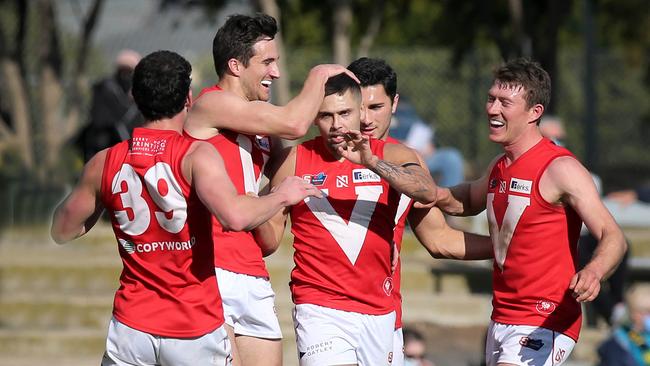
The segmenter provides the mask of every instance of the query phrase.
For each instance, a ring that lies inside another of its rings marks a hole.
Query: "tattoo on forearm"
[[[418,170],[408,169],[404,166],[400,166],[383,160],[379,160],[373,170],[383,178],[387,180],[391,186],[413,198],[417,198],[418,195],[434,189],[430,177],[425,176],[426,172],[422,170]],[[406,166],[419,165],[415,163],[407,163]]]

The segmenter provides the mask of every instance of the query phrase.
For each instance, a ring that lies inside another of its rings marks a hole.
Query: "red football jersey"
[[[271,145],[270,138],[241,134],[223,129],[218,136],[206,140],[216,147],[223,159],[228,174],[239,194],[244,194],[251,192],[258,194],[260,181],[265,165],[269,158]],[[217,219],[213,217],[213,231],[215,247],[215,266],[229,271],[254,276],[269,277],[261,250],[256,242],[252,232],[241,232],[225,231]],[[205,89],[200,93],[199,97],[209,92],[222,90],[218,85]]]
[[[224,323],[222,306],[213,266],[213,246],[211,232],[211,216],[182,174],[181,163],[191,143],[175,131],[140,128],[135,128],[132,139],[117,144],[108,151],[102,177],[101,197],[104,205],[111,214],[112,223],[124,269],[120,277],[120,286],[115,295],[113,315],[121,322],[137,330],[166,337],[183,338],[197,337],[212,331]]]
[[[318,137],[297,146],[295,175],[309,181],[323,191],[325,195],[322,199],[308,198],[291,208],[291,223],[294,236],[294,257],[295,267],[292,272],[290,285],[294,302],[298,304],[309,303],[336,309],[374,315],[387,314],[394,310],[393,285],[391,274],[391,244],[400,194],[389,187],[388,183],[369,169],[345,160],[337,161],[326,148],[324,138]],[[372,151],[382,159],[384,142],[379,140],[371,140]]]
[[[407,217],[413,202],[410,197],[402,194],[400,198],[398,209],[395,218],[396,225],[394,229],[394,235],[393,240],[398,249],[401,253],[401,246]],[[393,275],[393,293],[396,315],[396,320],[395,329],[398,329],[402,327],[402,306],[401,283],[401,255],[398,259],[397,266]],[[392,137],[388,136],[385,143],[399,144],[402,142]]]
[[[492,319],[500,323],[539,326],[559,332],[578,340],[581,324],[581,307],[571,295],[569,284],[577,269],[577,244],[582,221],[571,207],[550,204],[543,199],[539,190],[539,180],[546,168],[554,159],[564,156],[573,156],[569,151],[554,144],[549,139],[543,139],[507,167],[503,157],[496,163],[490,175],[487,199],[487,212],[491,237],[494,245],[493,288],[494,293]]]

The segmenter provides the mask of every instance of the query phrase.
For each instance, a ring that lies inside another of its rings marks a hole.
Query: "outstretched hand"
[[[317,188],[315,186],[296,176],[288,176],[280,184],[272,189],[272,192],[284,195],[286,198],[288,206],[295,205],[307,197],[311,196],[319,198],[322,198],[322,192]]]
[[[361,132],[357,130],[350,130],[344,134],[345,144],[337,147],[338,153],[344,158],[352,162],[353,163],[368,166],[375,160],[379,159],[372,153],[368,136],[361,134]]]

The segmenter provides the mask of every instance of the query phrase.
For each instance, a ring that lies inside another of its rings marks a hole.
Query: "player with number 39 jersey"
[[[214,270],[213,241],[211,230],[211,216],[216,216],[224,227],[236,231],[251,230],[269,219],[282,208],[292,205],[310,195],[321,197],[320,192],[297,177],[288,177],[272,193],[260,198],[238,195],[226,173],[222,159],[214,147],[205,142],[188,140],[180,134],[191,102],[191,66],[183,57],[171,51],[157,51],[143,58],[135,69],[133,79],[133,96],[146,121],[142,128],[136,128],[131,139],[99,152],[86,165],[78,184],[54,212],[51,233],[56,243],[64,243],[83,235],[91,229],[105,207],[110,215],[123,266],[123,270],[114,303],[114,315],[109,324],[106,348],[102,362],[103,366],[149,365],[182,366],[215,364],[228,365],[232,362],[230,342],[225,328],[220,295]]]
[[[136,127],[132,140],[120,143],[108,150],[102,182],[102,201],[105,207],[116,214],[112,217],[112,225],[119,244],[119,250],[124,266],[114,304],[114,316],[124,324],[151,333],[171,337],[191,337],[201,335],[223,324],[223,313],[217,285],[211,268],[213,255],[210,215],[181,174],[181,161],[192,142],[182,137],[175,131],[163,131]],[[160,207],[160,211],[151,212],[151,207]]]

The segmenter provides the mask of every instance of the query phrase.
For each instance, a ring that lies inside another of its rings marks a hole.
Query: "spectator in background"
[[[403,98],[399,108],[394,115],[394,120],[391,126],[394,124],[397,131],[391,131],[391,135],[403,141],[404,144],[416,150],[421,156],[425,162],[432,176],[440,187],[450,187],[459,184],[464,181],[464,160],[461,153],[456,148],[450,147],[437,147],[435,143],[435,130],[432,126],[421,119],[417,114],[413,106]]]
[[[605,197],[611,200],[621,204],[625,206],[629,206],[631,204],[640,202],[645,203],[650,203],[650,184],[646,185],[642,185],[632,189],[611,192]]]
[[[552,141],[559,146],[565,146],[563,141],[566,136],[566,132],[562,120],[558,117],[554,115],[549,115],[542,118],[539,125],[539,129],[542,136],[546,137]]]
[[[650,284],[645,283],[635,285],[628,291],[627,302],[629,317],[628,321],[613,330],[612,335],[598,347],[598,352],[600,359],[599,366],[637,366],[650,365]]]
[[[142,57],[133,50],[125,49],[120,51],[115,60],[115,70],[113,74],[96,82],[93,86],[91,103],[88,123],[81,131],[77,139],[77,144],[83,153],[85,163],[98,152],[119,142],[130,138],[133,128],[142,125],[143,119],[131,95],[131,89],[133,70]]]
[[[426,345],[425,340],[422,334],[416,330],[406,327],[403,328],[404,346],[404,366],[435,366],[434,363],[426,358]]]

